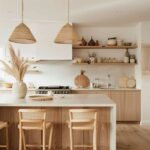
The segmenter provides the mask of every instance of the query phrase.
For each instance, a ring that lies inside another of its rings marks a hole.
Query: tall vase
[[[27,92],[27,88],[26,84],[22,81],[18,81],[14,83],[13,84],[12,90],[14,97],[19,98],[25,98]]]

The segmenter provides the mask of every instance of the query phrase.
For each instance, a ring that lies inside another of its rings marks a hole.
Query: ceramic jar
[[[124,63],[129,63],[129,57],[125,56],[124,59]]]
[[[111,38],[108,38],[107,43],[108,46],[116,46],[117,44],[117,38],[115,37]]]
[[[14,83],[13,82],[12,90],[13,96],[16,98],[25,98],[27,92],[27,88],[26,84],[22,81],[18,81]]]
[[[119,39],[117,39],[117,46],[123,46],[123,40]]]
[[[131,55],[130,58],[130,63],[135,63],[136,62],[135,55]]]

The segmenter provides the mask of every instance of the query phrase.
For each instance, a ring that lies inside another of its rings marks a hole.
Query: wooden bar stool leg
[[[46,138],[45,131],[45,126],[43,129],[43,150],[45,150],[46,144],[46,140],[45,142]]]
[[[72,131],[73,133],[71,126],[70,129],[70,150],[73,150],[73,134]]]
[[[22,150],[22,130],[20,126],[19,131],[19,150]]]
[[[52,140],[53,130],[53,126],[52,124],[50,128],[49,139],[48,150],[50,150],[52,145]]]
[[[8,131],[8,125],[6,128],[6,149],[9,150],[9,144]]]
[[[93,132],[93,150],[97,150],[97,136],[96,129],[94,129]]]
[[[26,146],[25,135],[25,131],[22,130],[22,137],[24,150],[26,150]]]

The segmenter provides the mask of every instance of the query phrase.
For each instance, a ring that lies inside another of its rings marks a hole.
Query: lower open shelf
[[[138,64],[135,63],[90,63],[92,64],[84,63],[73,63],[73,65],[116,65],[129,66],[134,66]]]

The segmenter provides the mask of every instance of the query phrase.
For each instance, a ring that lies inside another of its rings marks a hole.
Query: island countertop
[[[53,139],[53,148],[54,150],[58,147],[62,149],[67,149],[65,148],[69,147],[69,142],[68,138],[62,138],[62,134],[64,137],[68,137],[68,130],[66,130],[66,125],[64,125],[69,118],[68,113],[69,109],[76,108],[96,108],[98,112],[98,136],[99,134],[97,146],[100,147],[98,148],[104,147],[109,150],[116,150],[116,105],[108,96],[101,94],[63,94],[65,95],[59,94],[55,94],[53,100],[45,101],[38,101],[30,100],[28,96],[27,95],[25,99],[17,99],[12,96],[12,94],[0,94],[0,120],[4,120],[10,123],[10,133],[14,133],[18,136],[18,129],[17,125],[18,121],[18,109],[23,108],[46,108],[47,110],[47,118],[48,120],[53,122],[55,127],[54,132],[56,133],[54,138]],[[8,135],[12,141],[10,145],[11,149],[15,149],[14,150],[18,149],[18,140],[19,139],[15,138],[13,134]],[[42,139],[41,136],[33,136],[32,134],[32,140],[35,141],[35,139],[39,141]],[[91,142],[90,133],[88,137],[83,141],[86,143]],[[74,138],[79,140],[82,141],[83,137],[78,136]],[[61,138],[63,140],[57,140]],[[100,142],[101,140],[105,142]]]
[[[10,94],[0,94],[0,107],[22,107],[20,106],[25,107],[113,107],[116,105],[110,98],[105,95],[99,94],[67,94],[63,95],[59,94],[55,94],[53,100],[44,101],[40,101],[30,100],[30,98],[28,96],[24,99],[19,99],[15,98]]]

